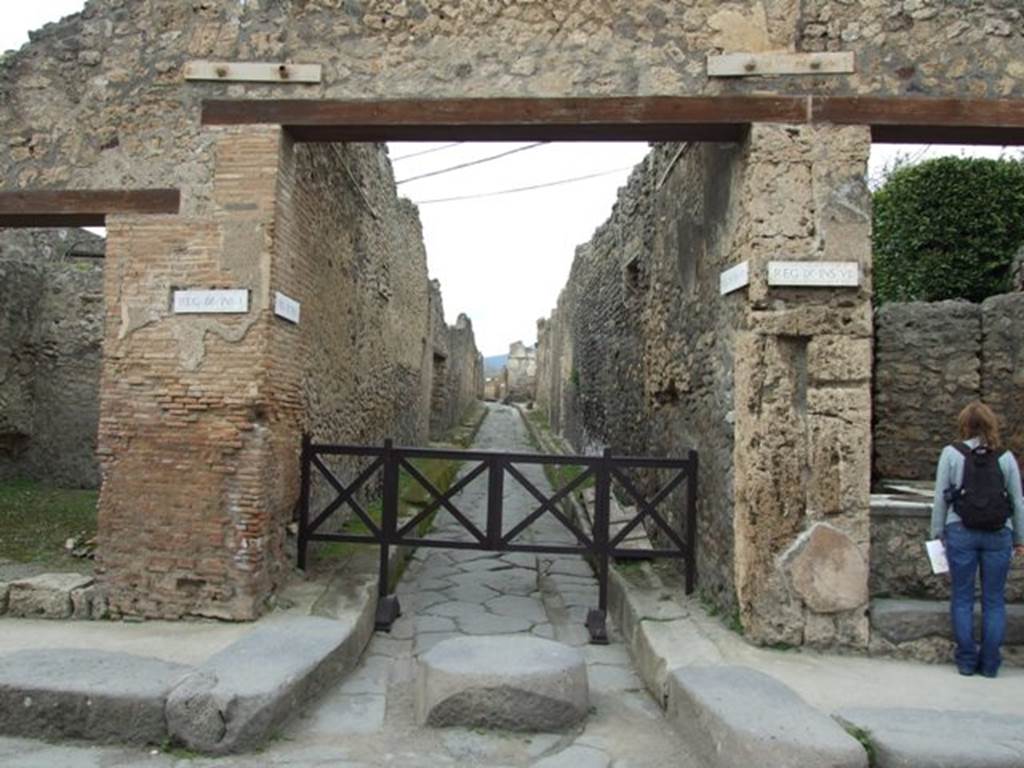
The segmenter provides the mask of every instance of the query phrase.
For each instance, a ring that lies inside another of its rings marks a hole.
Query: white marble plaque
[[[225,289],[223,290],[174,290],[173,295],[173,311],[177,314],[231,313],[242,314],[247,313],[249,309],[249,291],[245,289]]]
[[[299,302],[280,292],[275,292],[275,306],[274,310],[276,315],[295,324],[299,324],[301,306]]]
[[[858,287],[860,283],[860,270],[858,262],[791,261],[773,261],[768,264],[768,286],[811,287]]]
[[[742,288],[749,284],[749,262],[745,261],[726,270],[720,274],[720,295],[726,295]]]

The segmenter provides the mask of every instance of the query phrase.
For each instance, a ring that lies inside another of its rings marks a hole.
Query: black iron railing
[[[401,612],[396,596],[389,591],[389,560],[392,547],[428,547],[547,554],[585,555],[592,560],[599,586],[598,607],[589,611],[586,623],[593,643],[607,643],[608,573],[610,558],[677,558],[683,560],[687,595],[696,587],[696,512],[698,457],[694,450],[684,459],[614,457],[608,450],[599,456],[534,454],[395,447],[390,439],[381,447],[317,444],[303,437],[298,554],[298,567],[305,569],[309,542],[330,541],[374,544],[380,547],[377,629],[388,629]],[[457,494],[486,472],[488,485],[486,520],[482,529],[454,504]],[[507,477],[520,485],[539,502],[537,508],[506,531],[503,505],[504,487]],[[524,475],[524,466],[579,466],[582,471],[549,496]],[[589,533],[561,507],[563,500],[592,481],[595,490],[593,520]],[[462,476],[444,492],[438,489],[413,462],[431,459],[463,462]],[[573,544],[520,541],[521,535],[546,513],[554,517],[574,538]],[[411,519],[399,521],[399,481],[403,471],[432,497]],[[441,539],[420,533],[421,525],[442,508],[452,516],[469,536],[465,539]],[[612,535],[609,520],[612,487],[615,483],[636,502],[637,514]],[[329,519],[346,504],[366,528],[368,533],[320,532]],[[648,500],[628,473],[637,470],[671,470],[671,478]],[[323,460],[334,455],[369,460],[350,483],[344,484]],[[378,522],[359,501],[359,492],[381,473],[381,514]],[[639,549],[625,546],[627,537],[648,518],[662,545]],[[311,485],[314,471],[324,479],[336,496],[320,510],[311,509]],[[657,510],[669,499],[681,499],[683,507],[674,524]]]

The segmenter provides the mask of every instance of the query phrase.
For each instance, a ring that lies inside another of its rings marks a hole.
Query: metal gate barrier
[[[586,623],[592,643],[607,644],[609,559],[674,558],[683,560],[686,593],[691,594],[696,584],[697,452],[692,449],[686,459],[615,457],[607,450],[600,456],[561,455],[396,447],[390,439],[382,447],[318,444],[305,435],[302,442],[300,514],[298,536],[298,567],[305,570],[309,542],[330,541],[375,544],[380,548],[376,627],[387,631],[401,612],[397,596],[389,592],[389,560],[392,547],[424,547],[546,554],[582,555],[590,558],[599,584],[598,606],[588,612]],[[537,489],[520,468],[532,465],[577,465],[583,471],[550,496]],[[488,486],[486,524],[482,529],[452,502],[459,492],[486,473]],[[545,513],[554,516],[575,538],[575,545],[516,542],[517,538]],[[540,505],[507,531],[503,517],[504,487],[507,477],[520,484]],[[593,525],[589,534],[559,508],[565,498],[591,481],[595,490]],[[462,476],[443,493],[412,464],[415,459],[438,459],[464,462]],[[410,519],[399,521],[399,480],[403,470],[430,495],[431,501]],[[469,540],[436,539],[419,532],[419,527],[443,507],[470,536]],[[636,503],[638,514],[611,534],[609,514],[613,482],[618,484]],[[672,470],[672,477],[648,500],[637,488],[628,470]],[[369,533],[319,532],[328,520],[347,504]],[[350,484],[343,483],[323,460],[330,455],[370,460]],[[652,521],[665,545],[642,549],[624,547],[628,535],[647,518]],[[356,494],[381,472],[382,504],[379,524],[366,510]],[[685,482],[685,508],[678,518],[681,530],[677,530],[656,509]],[[319,510],[311,510],[311,483],[315,470],[337,495]]]

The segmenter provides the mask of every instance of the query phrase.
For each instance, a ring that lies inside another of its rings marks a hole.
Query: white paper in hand
[[[949,567],[944,547],[941,540],[938,539],[926,541],[926,548],[933,574],[949,573]]]

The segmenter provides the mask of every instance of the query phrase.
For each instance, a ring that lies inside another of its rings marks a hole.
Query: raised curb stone
[[[32,618],[65,619],[72,615],[72,592],[89,587],[94,581],[93,577],[75,573],[50,573],[10,582],[8,596],[8,614],[14,617]]]
[[[417,722],[433,726],[462,726],[524,731],[559,731],[577,723],[586,716],[589,705],[589,693],[585,658],[579,650],[553,641],[523,635],[514,637],[502,636],[459,637],[441,642],[420,657],[416,688]]]
[[[248,750],[258,747],[291,716],[354,668],[372,633],[375,603],[368,592],[363,597],[362,610],[354,616],[335,620],[312,616],[295,618],[259,628],[210,658],[182,680],[168,695],[166,707],[167,724],[171,738],[193,750],[209,754],[223,754]]]
[[[141,744],[163,742],[167,736],[164,706],[167,693],[194,668],[151,658],[94,650],[45,649],[21,651],[0,656],[0,734],[38,739],[79,738],[93,741]]]
[[[868,768],[868,758],[865,749],[833,720],[809,705],[787,686],[756,670],[737,666],[687,667],[674,669],[668,676],[668,713],[683,736],[707,765],[717,768],[747,768],[761,765],[776,768]]]
[[[929,637],[952,638],[948,601],[938,601],[903,599],[875,599],[871,605],[871,628],[893,643],[902,643]],[[1004,643],[1012,645],[1024,645],[1024,604],[1007,604],[1007,625]],[[975,633],[980,632],[981,613],[980,606],[975,604]]]
[[[876,768],[946,768],[953,765],[959,768],[1018,768],[1024,764],[1024,717],[977,712],[887,708],[850,708],[837,711],[836,719],[864,730],[874,749]]]

